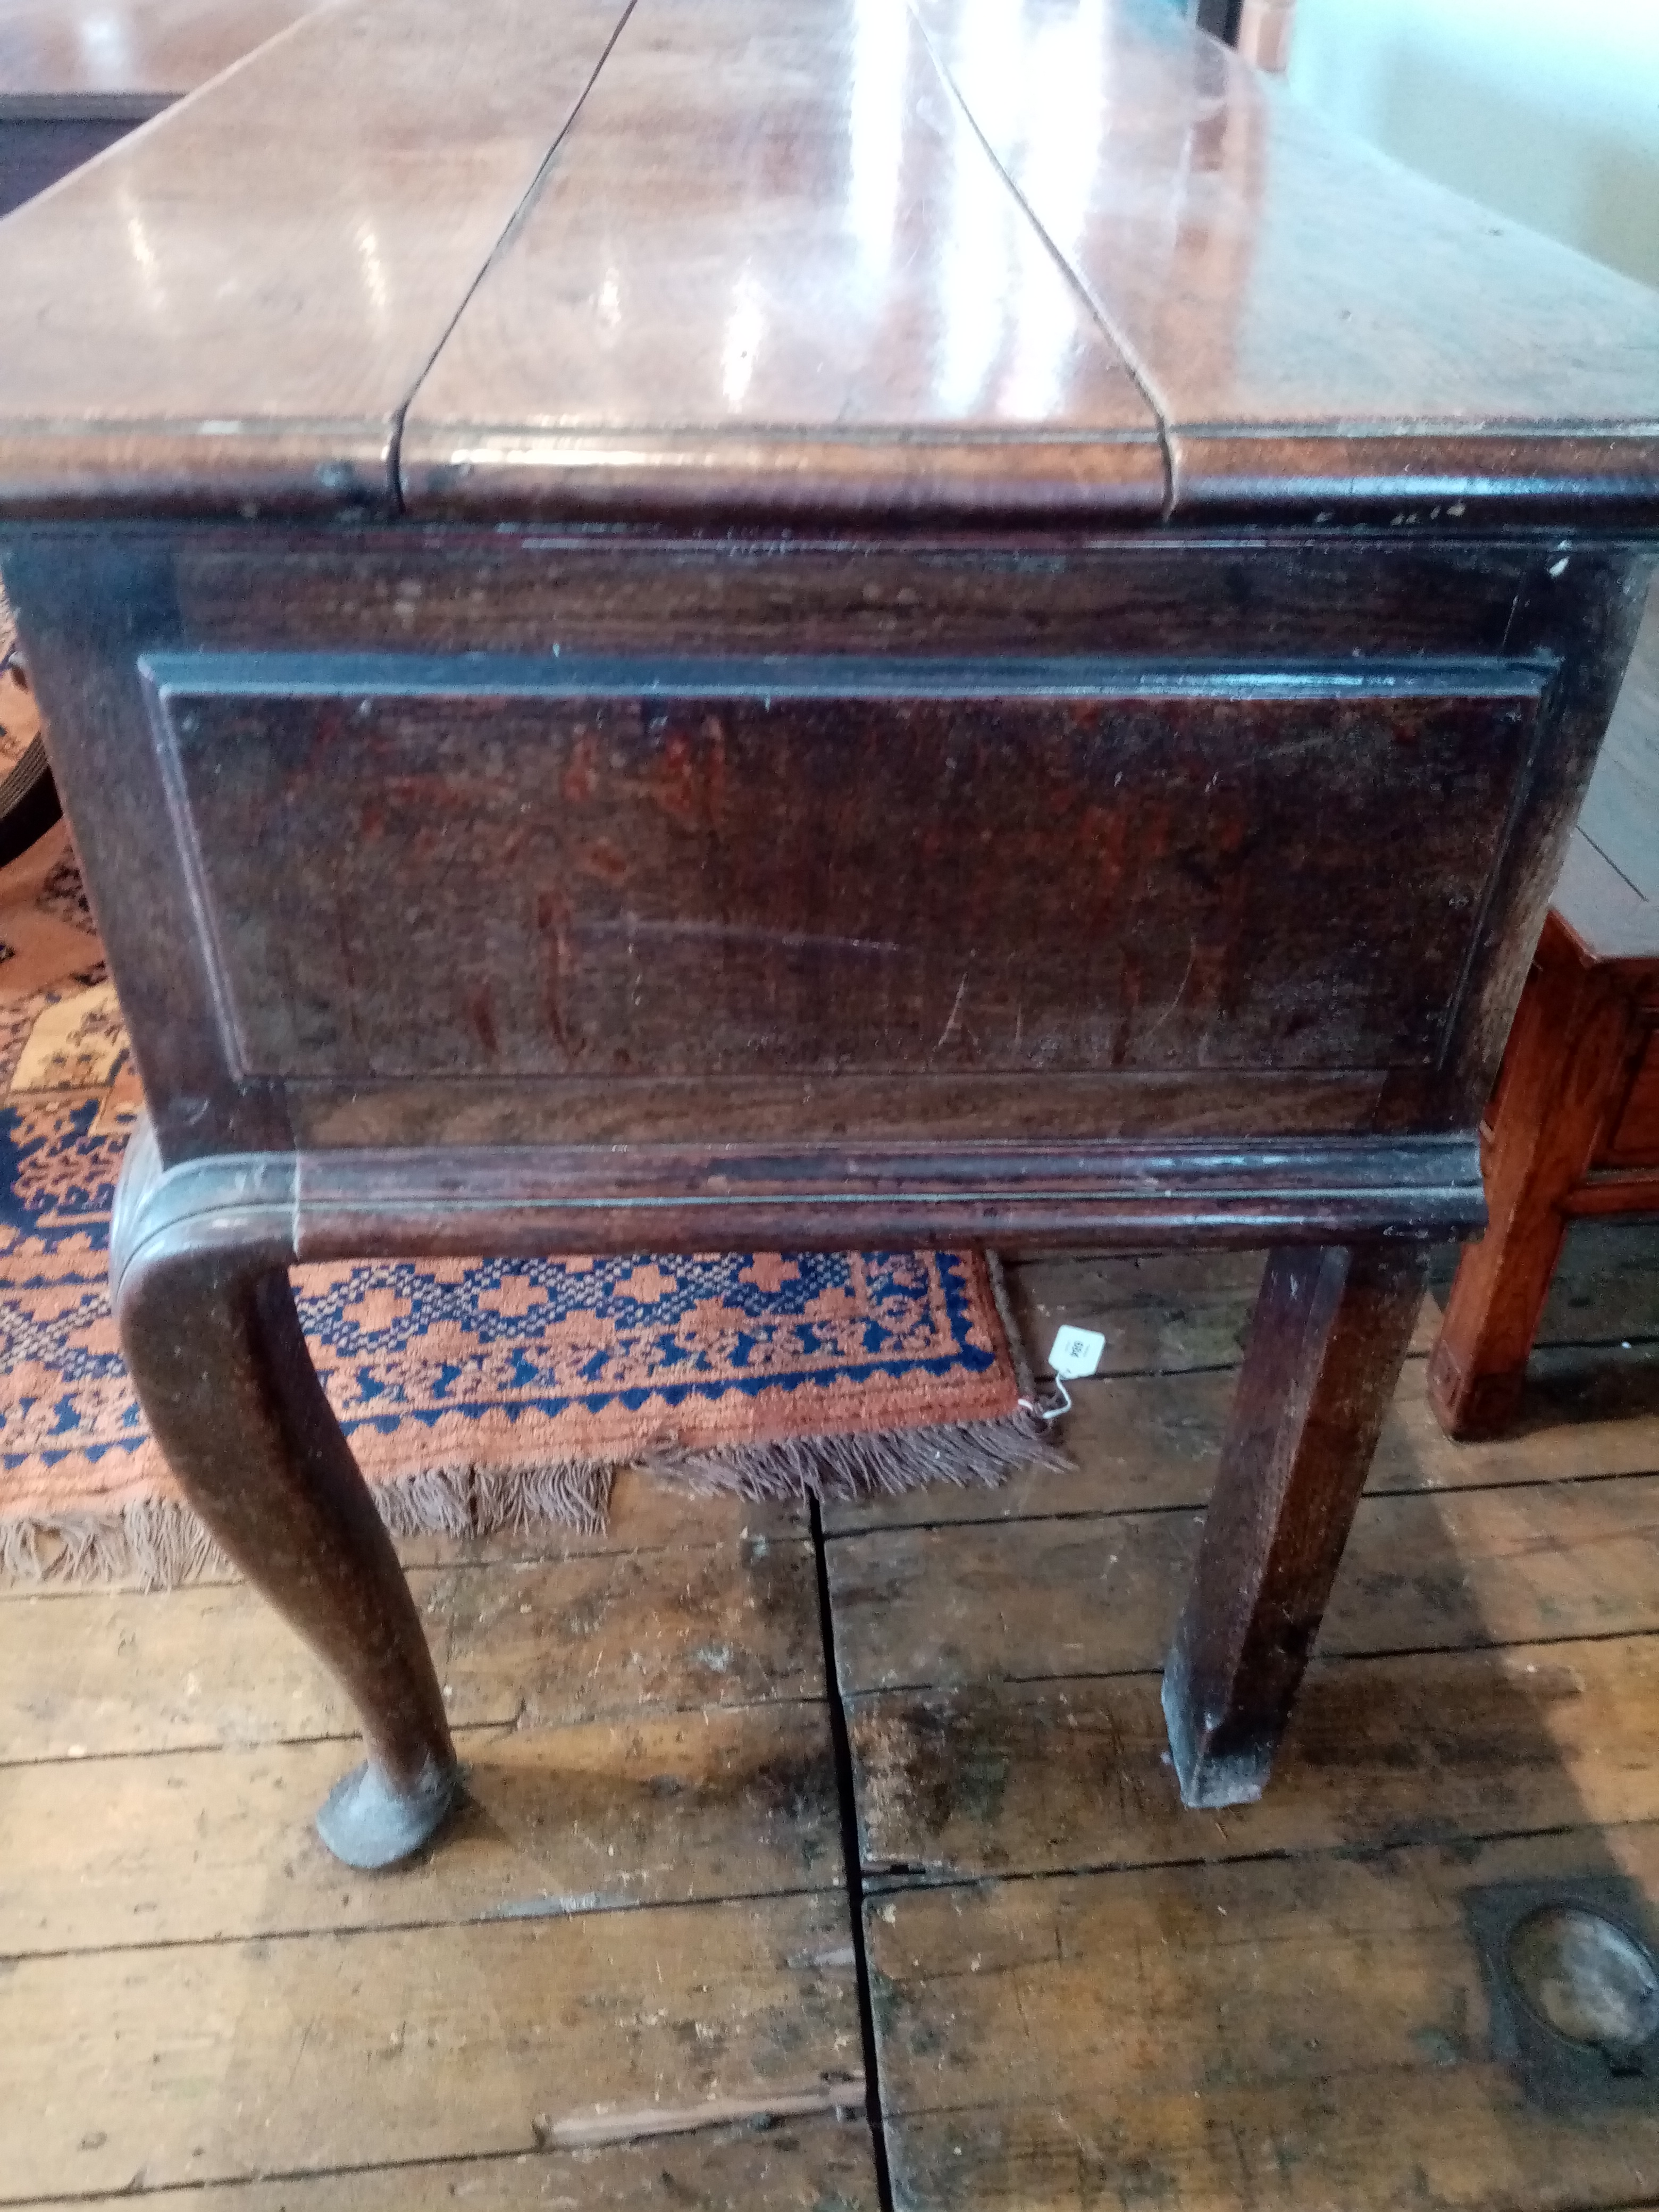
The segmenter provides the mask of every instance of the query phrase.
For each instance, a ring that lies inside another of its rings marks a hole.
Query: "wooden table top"
[[[0,116],[101,116],[156,111],[214,78],[319,5],[319,0],[0,0]]]
[[[343,0],[318,12],[96,165],[0,223],[0,286],[13,338],[0,359],[0,513],[368,511],[457,518],[1054,514],[1114,524],[1267,514],[1449,522],[1503,512],[1659,524],[1659,298],[1346,142],[1155,0],[976,7],[959,0]]]

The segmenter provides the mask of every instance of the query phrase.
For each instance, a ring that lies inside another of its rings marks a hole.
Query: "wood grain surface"
[[[1171,1510],[879,1531],[835,1540],[830,1553],[842,1692],[1048,1675],[1098,1675],[1161,1668],[1198,1538],[1199,1514]],[[1324,1652],[1364,1653],[1543,1640],[1563,1619],[1609,1635],[1659,1631],[1659,1478],[1629,1476],[1616,1485],[1554,1483],[1441,1496],[1405,1494],[1363,1499],[1318,1648]]]
[[[840,1818],[827,1716],[821,1703],[795,1700],[678,1712],[643,1703],[622,1720],[540,1726],[528,1711],[509,1723],[457,1730],[468,1796],[439,1853],[421,1858],[395,1881],[352,1877],[324,1850],[307,1819],[341,1771],[341,1747],[333,1740],[208,1745],[192,1752],[40,1761],[8,1769],[0,1794],[0,1942],[8,1956],[354,1928],[426,1925],[441,1917],[531,1922],[583,1911],[724,1899],[738,1888],[750,1893],[839,1887],[843,1878]],[[277,1832],[288,1842],[274,1865],[270,1844]]]
[[[951,2212],[1076,2212],[1126,2198],[1208,2212],[1270,2204],[1295,2212],[1356,2203],[1399,2212],[1428,2203],[1489,2212],[1526,2207],[1635,2207],[1648,2199],[1656,2138],[1650,2111],[1555,2113],[1525,2100],[1506,2069],[1486,2056],[1488,2018],[1480,1973],[1464,1926],[1465,1894],[1480,1884],[1615,1872],[1654,1888],[1655,1829],[1620,1829],[1606,1851],[1593,1829],[1557,1838],[1218,1869],[1116,1875],[1101,1882],[1027,1882],[882,1900],[872,1919],[872,1946],[891,1971],[883,2057],[914,2113],[890,2130],[899,2201]]]
[[[27,214],[0,235],[0,283],[30,343],[9,354],[0,386],[0,511],[395,507],[425,514],[1063,514],[1139,523],[1230,511],[1458,524],[1498,507],[1640,521],[1656,512],[1659,312],[1644,289],[1496,219],[1343,140],[1150,0],[1120,0],[1064,21],[931,0],[916,14],[845,1],[639,0],[582,106],[625,0],[590,0],[552,22],[524,0],[481,0],[458,20],[431,0],[363,0],[314,15]]]
[[[1659,588],[1650,587],[1641,627],[1523,991],[1483,1127],[1483,1173],[1491,1219],[1487,1235],[1462,1261],[1431,1363],[1431,1392],[1438,1418],[1457,1437],[1496,1435],[1509,1425],[1521,1398],[1529,1353],[1570,1219],[1575,1213],[1635,1214],[1659,1208],[1659,1039],[1655,1026],[1659,989]]]
[[[687,1698],[698,1706],[814,1695],[822,1662],[810,1602],[815,1569],[805,1545],[757,1539],[727,1547],[636,1553],[607,1553],[566,1562],[527,1563],[498,1577],[480,1565],[412,1569],[410,1577],[455,1726],[512,1727],[521,1718],[563,1722],[626,1713],[641,1703]],[[161,1605],[142,1591],[88,1594],[71,1614],[50,1597],[0,1606],[0,1761],[49,1743],[56,1757],[344,1735],[354,1732],[349,1707],[277,1618],[246,1606],[240,1584],[193,1587]],[[208,1649],[216,1654],[210,1676],[191,1656]]]
[[[1537,725],[1539,676],[1475,663],[1215,678],[1079,659],[1029,665],[799,659],[471,665],[191,653],[155,656],[149,674],[191,833],[241,1079],[565,1078],[730,1082],[735,1079],[1154,1073],[1233,1065],[1268,1073],[1428,1065],[1441,1045]],[[1356,855],[1386,817],[1402,855],[1386,876],[1356,867]],[[1290,902],[1267,853],[1296,876]]]
[[[1158,423],[1128,368],[1025,214],[932,61],[909,12],[826,0],[759,9],[749,0],[639,0],[625,33],[513,240],[486,276],[410,410],[401,458],[406,501],[419,514],[608,510],[621,498],[660,507],[1029,507],[1053,514],[1079,505],[1156,517],[1165,488]]]
[[[470,1793],[445,1844],[394,1881],[348,1875],[310,1831],[316,1792],[346,1759],[322,1678],[239,1585],[94,1596],[82,1589],[9,1603],[16,1717],[0,1784],[0,2044],[6,2111],[33,2115],[27,2147],[8,2126],[4,2202],[136,2187],[177,2205],[440,2208],[481,2190],[499,2204],[677,2208],[702,2193],[772,2212],[877,2212],[835,1763],[824,1700],[815,1569],[785,1510],[718,1501],[703,1510],[726,1542],[687,1548],[686,1502],[635,1480],[620,1484],[614,1531],[513,1551],[425,1538],[410,1550],[445,1562],[415,1572],[453,1711]],[[42,1758],[53,1697],[73,1738]],[[493,1688],[465,1662],[466,1644],[501,1672]],[[259,1641],[239,1650],[237,1613]],[[161,1721],[146,1753],[141,1713]],[[692,1647],[671,1654],[677,1617]]]
[[[1195,1818],[1182,1806],[1170,1767],[1156,1673],[884,1692],[859,1698],[849,1712],[865,1870],[873,1887],[1313,1852],[1659,1819],[1659,1790],[1646,1741],[1659,1680],[1659,1641],[1650,1637],[1601,1637],[1461,1653],[1425,1653],[1315,1661],[1285,1738],[1273,1786],[1257,1803]]]
[[[986,14],[962,0],[919,0],[931,44],[1016,187],[1141,374],[1167,430],[1176,514],[1281,505],[1461,514],[1495,495],[1552,501],[1571,484],[1583,499],[1644,497],[1659,459],[1654,391],[1659,361],[1659,305],[1652,294],[1331,132],[1318,115],[1214,42],[1192,34],[1171,10],[1127,3],[1056,18]],[[1563,381],[1542,368],[1559,347]]]
[[[675,2212],[690,2204],[744,2207],[746,2212],[881,2212],[868,2132],[862,2121],[833,2117],[781,2118],[762,2130],[750,2119],[594,2150],[507,2152],[475,2160],[400,2163],[386,2167],[145,2191],[146,2202],[162,2212],[452,2212],[460,2194],[508,2212]]]
[[[312,14],[213,87],[8,220],[0,239],[0,278],[10,328],[31,334],[0,354],[0,513],[141,505],[155,510],[386,509],[394,505],[391,452],[402,407],[587,84],[623,11],[623,0],[576,0],[554,19],[531,0],[492,0],[459,21],[442,0],[363,0]]]
[[[669,2134],[728,2118],[859,2110],[864,2098],[855,1977],[843,1897],[791,1896],[643,1911],[76,1954],[73,1960],[21,1960],[9,1971],[3,2001],[10,2022],[31,2024],[0,2045],[0,2079],[9,2111],[31,2112],[33,2125],[9,2150],[0,2201],[26,2200],[73,2179],[86,2192],[252,2178],[259,2174],[370,2166],[441,2154],[523,2153],[629,2139],[653,2124]],[[109,2052],[143,2048],[143,2092],[102,2102],[103,2125],[89,2130],[82,2115],[102,2087]],[[263,2113],[256,2137],[240,2117],[251,2102]]]
[[[1402,2101],[1413,2100],[1414,2075],[1451,2071],[1480,2058],[1490,2033],[1485,1992],[1464,1920],[1463,1892],[1478,1886],[1577,1872],[1601,1856],[1594,1843],[1574,1834],[1307,1857],[1289,1865],[1269,1859],[891,1893],[871,1903],[867,1922],[884,2083],[896,2113],[1057,2107],[1086,2127],[1112,2103],[1132,2109],[1141,2099],[1343,2080],[1346,2100],[1374,2097],[1392,2076]],[[1618,1834],[1618,1859],[1647,1887],[1659,1874],[1659,1827],[1633,1823]],[[1637,2112],[1624,2131],[1608,2124],[1607,2150],[1624,2156],[1655,2138],[1652,2113]],[[1408,2175],[1381,2172],[1397,2191]]]
[[[265,44],[321,3],[321,0],[0,0],[0,116],[113,112],[121,104],[166,101],[193,90]]]
[[[1121,1369],[1136,1346],[1175,1365],[1079,1383],[1073,1475],[838,1511],[823,1540],[852,1761],[837,1791],[811,1540],[775,1509],[684,1502],[629,1477],[609,1538],[420,1540],[416,1580],[446,1671],[475,1795],[447,1844],[392,1881],[343,1875],[309,1838],[306,1818],[349,1727],[242,1589],[8,1595],[0,1607],[0,1674],[11,1700],[0,1808],[0,2017],[8,2094],[7,2202],[89,2203],[135,2181],[173,2212],[436,2212],[461,2202],[641,2212],[740,2203],[763,2212],[875,2212],[882,2201],[864,2119],[800,2106],[858,2097],[858,2021],[837,1819],[857,1817],[891,2200],[911,2212],[1085,2212],[1156,2202],[1170,2212],[1322,2212],[1335,2203],[1409,2212],[1630,2212],[1650,2199],[1656,2123],[1638,2112],[1560,2116],[1530,2103],[1493,2051],[1464,1899],[1492,1881],[1597,1876],[1659,1898],[1653,1741],[1659,1641],[1652,1620],[1653,1237],[1598,1226],[1570,1243],[1520,1438],[1460,1452],[1431,1424],[1413,1354],[1273,1787],[1259,1805],[1196,1816],[1179,1807],[1158,1710],[1157,1606],[1179,1603],[1178,1560],[1119,1585],[1118,1537],[1158,1523],[1189,1528],[1209,1481],[1254,1262],[1191,1255],[1013,1269],[1024,1310],[1103,1326]],[[1079,1674],[1139,1605],[1149,1630],[1136,1671]],[[767,1632],[748,1600],[783,1552],[806,1563],[773,1590]],[[899,1656],[908,1687],[859,1687],[877,1650]],[[583,2148],[554,2136],[560,2118],[626,2138]],[[708,1645],[725,1637],[740,1694],[724,1695]],[[147,1737],[141,1700],[149,1664],[164,1692]],[[1624,1393],[1636,1416],[1620,1427],[1596,1413]]]

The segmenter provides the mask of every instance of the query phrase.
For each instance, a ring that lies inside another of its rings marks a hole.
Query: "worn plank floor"
[[[1292,1736],[1267,1799],[1217,1817],[1182,1812],[1165,1760],[1157,1675],[1207,1489],[1258,1261],[1229,1256],[1016,1264],[1014,1298],[1039,1357],[1063,1320],[1105,1332],[1103,1374],[1077,1389],[1073,1474],[824,1512],[683,1502],[625,1478],[609,1537],[404,1547],[471,1776],[471,1801],[439,1850],[394,1877],[349,1875],[315,1844],[308,1814],[351,1754],[349,1716],[304,1656],[240,1586],[5,1595],[0,1601],[0,2205],[155,2196],[176,2212],[412,2212],[459,2203],[650,2212],[1024,2212],[1627,2208],[1659,2205],[1659,2115],[1629,2104],[1589,2114],[1536,2107],[1497,2057],[1468,1899],[1489,1884],[1612,1875],[1659,1894],[1659,1232],[1597,1225],[1576,1235],[1547,1316],[1522,1423],[1503,1443],[1452,1448],[1421,1397],[1432,1298],[1407,1365]],[[866,2050],[877,2052],[879,2130],[866,2114]]]

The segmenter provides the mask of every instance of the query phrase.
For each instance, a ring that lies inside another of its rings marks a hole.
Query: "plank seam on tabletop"
[[[483,283],[516,236],[538,195],[560,149],[575,124],[618,41],[632,17],[638,0],[628,0],[580,94],[553,139],[531,180],[494,246],[471,279],[407,392],[393,411],[388,451],[389,489],[395,514],[406,514],[402,480],[402,446],[407,414],[449,339]]]
[[[944,86],[963,114],[993,167],[1057,268],[1119,356],[1155,422],[1164,477],[1164,496],[1158,520],[1167,525],[1176,503],[1176,474],[1169,423],[1138,353],[1121,332],[1082,275],[1055,243],[981,128],[978,119],[914,7],[906,0],[907,9],[922,45]]]
[[[291,40],[310,22],[310,16],[301,15],[204,82],[177,94],[142,94],[135,98],[144,104],[143,110],[132,118],[135,131],[195,102],[267,55],[270,49]],[[87,171],[108,161],[126,141],[123,139],[89,157],[33,197],[32,204],[55,195]],[[0,94],[0,118],[9,121],[29,119],[21,105]],[[111,120],[121,119],[113,112],[122,95],[104,95],[101,100]],[[100,104],[96,95],[89,104]]]

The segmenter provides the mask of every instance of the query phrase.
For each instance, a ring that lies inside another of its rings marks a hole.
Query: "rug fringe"
[[[108,1513],[32,1514],[0,1520],[0,1575],[20,1583],[90,1583],[133,1579],[147,1589],[166,1589],[234,1573],[230,1562],[187,1504],[179,1500],[136,1501]],[[604,1533],[617,1466],[599,1461],[482,1468],[468,1464],[428,1470],[369,1487],[381,1517],[394,1537],[436,1533],[460,1537],[524,1532],[538,1524],[560,1524],[588,1536]]]
[[[618,1467],[631,1463],[697,1496],[735,1495],[762,1500],[851,1501],[861,1497],[902,1494],[926,1484],[994,1487],[1023,1468],[1061,1473],[1072,1464],[1037,1419],[1023,1409],[1011,1417],[908,1430],[840,1433],[701,1450],[668,1447],[617,1462],[592,1461],[483,1468],[470,1464],[427,1470],[370,1488],[382,1517],[393,1536],[438,1534],[460,1537],[528,1532],[538,1525],[560,1525],[586,1535],[603,1534]],[[148,1589],[170,1588],[232,1573],[230,1563],[186,1504],[168,1500],[135,1502],[108,1514],[28,1515],[0,1521],[0,1574],[19,1582],[89,1583],[132,1578]]]
[[[639,1462],[646,1470],[700,1496],[735,1494],[760,1500],[799,1499],[843,1502],[875,1495],[899,1496],[928,1483],[957,1487],[996,1487],[1016,1471],[1066,1472],[1073,1462],[1049,1438],[1042,1421],[1023,1409],[1010,1417],[954,1425],[870,1432],[844,1432],[698,1450],[660,1448]]]

